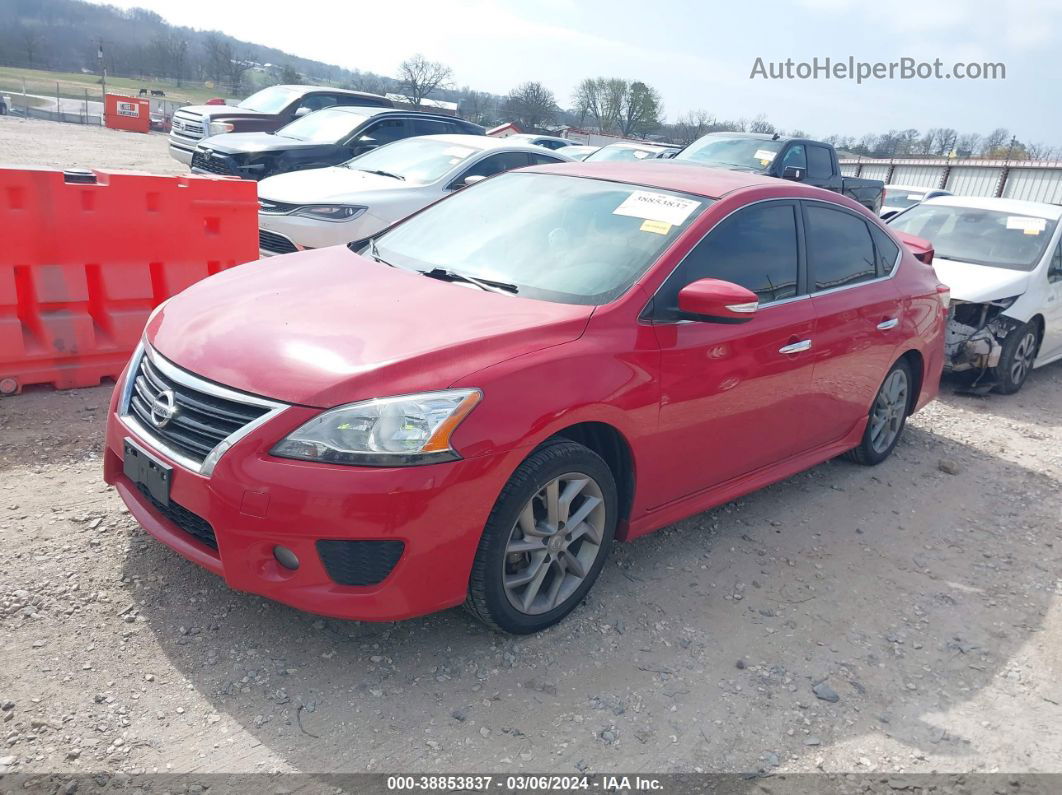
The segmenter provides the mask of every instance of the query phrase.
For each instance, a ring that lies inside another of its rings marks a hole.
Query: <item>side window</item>
[[[869,225],[874,243],[877,265],[877,275],[882,276],[888,276],[896,266],[899,249],[895,242],[882,230],[874,224]]]
[[[1061,240],[1055,249],[1048,272],[1048,280],[1053,283],[1062,281],[1062,242]]]
[[[385,119],[370,125],[366,131],[362,133],[357,142],[357,148],[362,151],[366,151],[370,148],[381,146],[410,136],[409,127],[405,119]]]
[[[798,253],[795,205],[770,202],[741,209],[721,222],[691,251],[665,289],[668,293],[662,296],[667,307],[676,308],[678,290],[687,284],[703,278],[713,278],[736,283],[756,293],[762,304],[797,296],[798,278]]]
[[[491,155],[482,159],[464,172],[456,181],[460,182],[469,176],[482,176],[487,177],[516,168],[526,167],[528,163],[528,154],[521,152],[504,152]]]
[[[877,270],[874,246],[867,223],[862,219],[847,212],[818,205],[811,204],[806,206],[806,239],[808,255],[809,278],[814,290],[819,291],[860,283],[877,277]]]
[[[833,166],[830,151],[824,147],[816,146],[807,146],[808,172],[808,177],[814,179],[827,179],[833,175]]]
[[[338,101],[334,95],[320,94],[312,94],[305,97],[301,102],[299,106],[300,110],[304,108],[312,112],[336,105]]]
[[[433,119],[416,118],[412,120],[413,134],[417,136],[424,135],[432,135],[453,133],[458,132],[451,123]]]
[[[791,166],[807,170],[807,162],[805,154],[805,147],[801,144],[795,144],[790,146],[786,152],[782,165],[782,169]]]
[[[534,153],[536,154],[529,154],[532,165],[545,165],[554,164],[560,162],[567,162],[548,155]]]

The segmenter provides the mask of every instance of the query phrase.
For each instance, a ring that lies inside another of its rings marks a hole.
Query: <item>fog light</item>
[[[299,565],[299,561],[295,553],[288,548],[281,546],[275,546],[273,549],[273,554],[278,563],[285,568],[292,570],[298,569]]]

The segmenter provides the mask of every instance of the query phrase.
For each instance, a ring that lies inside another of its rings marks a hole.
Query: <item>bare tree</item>
[[[226,73],[232,93],[236,94],[240,92],[245,74],[253,65],[250,59],[245,56],[241,53],[232,50],[232,55],[227,66]]]
[[[588,117],[600,132],[624,135],[645,134],[659,127],[662,108],[659,92],[640,81],[631,82],[623,79],[601,77],[594,79],[588,78],[580,83],[573,97],[574,109],[579,116],[581,125]]]
[[[477,124],[486,125],[495,121],[497,104],[495,96],[489,93],[466,89],[461,90],[463,95],[459,101],[459,110],[462,117]]]
[[[748,132],[752,133],[769,134],[773,134],[777,133],[777,128],[770,122],[769,122],[764,114],[760,114],[748,124]]]
[[[558,109],[554,94],[539,82],[525,82],[511,91],[506,99],[504,107],[506,113],[525,131],[533,131],[550,122],[554,117]]]
[[[677,119],[674,128],[675,137],[680,144],[687,145],[706,134],[715,120],[706,110],[699,109],[690,111]]]
[[[204,69],[206,74],[219,88],[228,72],[229,64],[233,56],[233,52],[231,44],[219,34],[215,32],[210,32],[204,37],[203,44],[205,58]]]
[[[452,83],[452,69],[439,62],[428,61],[423,55],[418,54],[400,64],[399,77],[402,92],[410,104],[416,107],[434,91],[450,87]]]
[[[41,65],[39,62],[41,52],[45,44],[45,40],[41,31],[34,27],[24,27],[22,34],[22,44],[24,49],[27,66],[31,68]]]
[[[958,136],[955,146],[955,150],[960,157],[969,157],[973,156],[975,152],[979,151],[981,139],[980,135],[976,133],[969,133]]]
[[[984,156],[989,157],[993,157],[999,155],[1001,151],[1005,152],[1007,145],[1011,138],[1011,133],[1005,128],[997,128],[985,136],[981,143],[980,153]]]

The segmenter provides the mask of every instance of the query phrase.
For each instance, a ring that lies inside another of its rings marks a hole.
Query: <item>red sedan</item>
[[[909,415],[935,397],[942,365],[947,288],[875,216],[838,194],[780,180],[671,162],[545,166],[501,175],[431,206],[369,241],[285,256],[222,272],[184,291],[156,310],[116,392],[109,416],[105,474],[147,532],[238,588],[320,614],[350,619],[395,620],[463,604],[491,627],[520,634],[544,629],[574,609],[593,584],[614,541],[632,539],[846,452],[859,463],[878,464],[890,455]]]

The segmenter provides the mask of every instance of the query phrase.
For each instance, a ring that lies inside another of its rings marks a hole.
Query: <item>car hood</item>
[[[245,133],[228,133],[214,136],[207,138],[200,143],[202,147],[226,154],[252,153],[276,150],[285,150],[334,147],[335,144],[322,143],[305,141],[263,132],[247,132]]]
[[[1020,295],[1027,290],[1031,273],[997,267],[987,266],[941,258],[938,254],[933,261],[933,266],[939,279],[951,289],[951,299],[970,302],[982,303]]]
[[[201,377],[246,392],[286,402],[326,408],[368,398],[445,388],[464,376],[516,356],[577,339],[585,328],[594,307],[531,300],[438,280],[362,257],[340,246],[261,260],[226,270],[195,284],[168,301],[152,318],[146,330],[148,342],[171,362]]]
[[[409,183],[394,178],[341,167],[331,167],[286,173],[267,178],[258,184],[259,198],[285,203],[299,204],[323,202],[333,200],[341,200],[370,191],[380,191],[400,190],[410,187]]]

